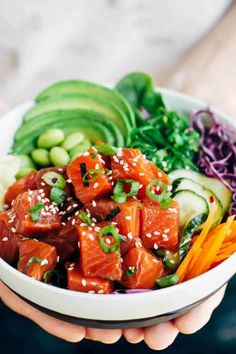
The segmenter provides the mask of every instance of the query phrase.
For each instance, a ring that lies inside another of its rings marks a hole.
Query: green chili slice
[[[172,199],[171,201],[170,195],[171,197],[171,192],[167,190],[167,185],[164,184],[164,183],[157,179],[155,179],[149,183],[146,187],[146,195],[151,199],[158,202],[159,203],[161,208],[164,209],[168,209],[171,205]],[[151,190],[152,187],[154,186],[156,185],[162,189],[162,192],[159,194],[158,195]]]
[[[135,266],[133,267],[129,267],[126,271],[127,278],[128,277],[130,277],[134,275],[138,270]]]
[[[43,175],[42,178],[46,184],[47,184],[52,187],[56,187],[62,189],[64,189],[66,184],[66,180],[58,173],[51,171],[52,172],[48,172]]]
[[[117,251],[120,245],[120,238],[118,233],[113,225],[108,225],[101,229],[99,233],[99,244],[102,250],[106,253],[112,253],[116,251]],[[109,237],[111,236],[114,238],[115,242],[115,244],[111,246],[104,242],[103,236]]]
[[[113,191],[113,200],[117,203],[124,203],[128,197],[137,195],[137,194],[139,190],[140,183],[137,181],[129,179],[120,179],[122,180],[118,180]],[[129,193],[125,193],[124,190],[124,186],[125,184],[129,184],[130,186],[130,191]]]
[[[171,286],[177,284],[179,280],[179,278],[177,274],[171,274],[160,278],[156,281],[158,286],[163,287]]]
[[[43,207],[43,203],[37,203],[36,205],[28,210],[28,214],[31,216],[32,220],[32,221],[36,222],[40,220],[39,219],[40,213]]]
[[[36,263],[41,265],[41,263],[43,260],[42,258],[35,256],[31,256],[33,257],[30,257],[24,268],[24,273],[26,273],[30,265]]]

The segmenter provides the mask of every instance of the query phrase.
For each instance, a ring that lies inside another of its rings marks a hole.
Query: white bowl
[[[236,266],[236,253],[218,266],[202,275],[178,285],[168,288],[141,293],[129,294],[115,294],[107,295],[91,294],[72,291],[48,285],[35,280],[19,272],[1,259],[0,260],[0,279],[11,289],[32,305],[53,316],[71,322],[99,328],[117,328],[142,327],[171,319],[176,317],[202,302],[222,287],[235,274]],[[34,102],[28,102],[21,105],[0,119],[0,154],[6,155],[12,144],[15,131],[21,123],[23,115]],[[188,116],[195,110],[205,108],[206,103],[180,93],[165,89],[158,89],[163,95],[165,101],[168,108],[173,109]],[[236,123],[231,119],[219,111],[215,110],[220,120],[227,124],[236,130]]]

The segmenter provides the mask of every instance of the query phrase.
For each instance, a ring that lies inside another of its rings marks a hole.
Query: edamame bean
[[[32,151],[31,155],[34,162],[39,165],[42,166],[46,167],[51,165],[50,157],[49,156],[49,152],[45,149],[40,148]]]
[[[53,147],[50,151],[50,158],[54,166],[61,166],[65,165],[69,163],[70,159],[69,155],[66,150],[65,150],[61,147]]]
[[[26,168],[33,168],[34,170],[35,166],[35,165],[31,158],[27,155],[23,155],[23,154],[21,155],[17,155],[17,156],[20,160],[20,167],[21,169]]]
[[[75,132],[67,136],[63,142],[61,146],[66,150],[69,151],[72,149],[77,145],[83,142],[84,138],[85,138],[84,134],[83,134],[79,132]]]
[[[70,155],[71,161],[75,159],[78,156],[85,151],[91,146],[91,142],[87,139],[84,139],[82,143],[77,145],[71,150],[70,151]]]
[[[58,145],[62,143],[64,139],[64,132],[60,129],[51,129],[46,131],[41,135],[39,136],[38,141],[37,143],[39,148],[51,148]]]
[[[20,178],[24,177],[33,171],[35,171],[35,169],[30,167],[24,167],[20,169],[16,175],[16,179],[20,179]]]

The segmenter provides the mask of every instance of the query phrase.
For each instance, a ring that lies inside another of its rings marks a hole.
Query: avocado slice
[[[78,95],[72,94],[74,95],[70,95],[58,96],[52,97],[47,100],[35,105],[25,114],[24,121],[28,122],[36,117],[41,114],[52,111],[81,109],[86,110],[97,112],[101,114],[109,121],[113,122],[120,130],[125,138],[127,142],[131,128],[124,114],[120,111],[111,103],[102,99],[79,94]]]
[[[69,80],[65,81],[61,81],[50,86],[42,91],[36,98],[37,103],[41,102],[53,96],[63,95],[68,94],[86,94],[91,97],[99,97],[113,103],[118,109],[124,113],[128,120],[131,127],[134,128],[135,126],[135,118],[134,113],[130,105],[125,98],[116,91],[103,86],[86,81],[80,80]]]
[[[108,121],[108,125],[104,125],[104,122],[93,119],[88,125],[88,112],[81,112],[81,118],[78,119],[78,114],[72,114],[68,120],[68,112],[60,112],[54,115],[50,112],[41,116],[39,116],[37,122],[24,124],[17,132],[18,138],[13,145],[10,152],[17,154],[27,154],[31,153],[36,146],[38,136],[48,129],[55,127],[62,129],[66,135],[76,131],[77,130],[81,132],[94,144],[98,139],[112,145],[116,145],[116,137],[112,131],[112,126]]]

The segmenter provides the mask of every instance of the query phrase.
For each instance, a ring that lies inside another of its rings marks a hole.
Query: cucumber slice
[[[180,178],[189,178],[205,187],[213,192],[221,203],[223,208],[223,215],[228,211],[232,198],[232,193],[224,186],[222,182],[215,178],[211,178],[204,175],[195,171],[190,170],[186,169],[177,169],[179,170],[172,171],[169,176],[169,177],[172,182],[177,179]]]
[[[191,190],[201,196],[205,199],[208,205],[209,209],[215,208],[216,210],[215,220],[211,228],[213,228],[218,225],[222,221],[223,217],[223,208],[221,203],[215,194],[210,190],[206,188],[205,188],[200,184],[188,178],[179,178],[175,180],[174,181],[172,185],[174,193],[175,191],[184,190]]]
[[[209,213],[209,208],[207,203],[205,199],[201,196],[191,190],[181,190],[173,193],[173,199],[179,203],[180,217],[181,237],[180,241],[179,252],[180,260],[183,258],[188,249],[192,239],[193,234],[197,228],[199,228],[206,220]]]

